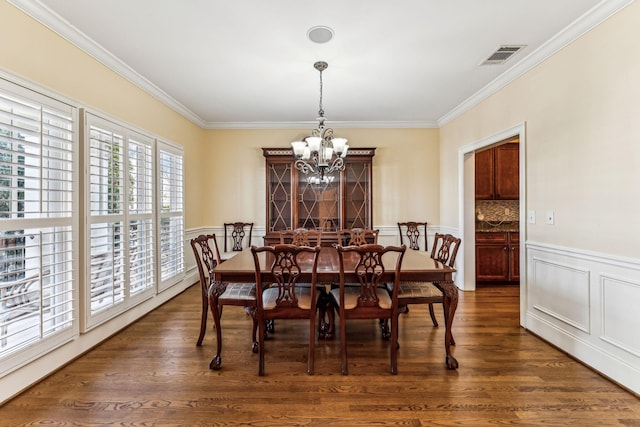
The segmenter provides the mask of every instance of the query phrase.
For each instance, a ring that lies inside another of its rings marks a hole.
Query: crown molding
[[[252,129],[313,128],[317,126],[317,122],[207,122],[141,75],[124,62],[87,36],[59,15],[37,0],[6,0],[9,2],[106,66],[203,129]],[[408,121],[372,122],[340,122],[332,121],[332,126],[346,128],[438,128],[438,122],[412,122]]]
[[[225,129],[229,130],[234,129],[308,129],[317,127],[317,121],[306,121],[302,122],[209,122],[203,127],[206,129]],[[378,128],[390,129],[397,128],[438,128],[438,122],[389,121],[388,122],[350,121],[328,121],[327,123],[332,128],[337,129],[341,128],[348,129],[367,128],[365,129]]]
[[[99,44],[88,37],[74,26],[40,2],[36,0],[7,0],[7,1],[44,25],[85,52],[89,55],[126,79],[175,111],[199,126],[204,128],[206,124],[201,118],[147,79],[142,76],[121,60],[112,54]]]
[[[603,0],[578,18],[568,26],[520,61],[443,116],[438,121],[438,126],[441,127],[458,117],[500,90],[508,84],[538,65],[560,50],[616,13],[633,2],[635,0]]]
[[[23,11],[109,68],[203,129],[262,129],[307,128],[316,126],[316,122],[207,122],[138,73],[129,66],[43,4],[37,0],[6,0],[11,4]],[[603,0],[540,47],[444,115],[435,122],[428,121],[422,122],[407,121],[353,122],[332,122],[333,127],[353,128],[438,128],[458,117],[478,104],[570,43],[634,1],[635,0]]]

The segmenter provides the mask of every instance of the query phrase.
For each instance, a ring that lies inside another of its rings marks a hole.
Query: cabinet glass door
[[[369,228],[372,226],[371,217],[371,201],[370,196],[371,192],[370,188],[371,184],[371,163],[357,162],[350,162],[346,164],[344,175],[345,187],[344,189],[345,193],[343,198],[345,206],[345,223],[342,228]]]
[[[267,221],[268,231],[273,232],[289,229],[291,224],[291,215],[292,209],[291,196],[292,192],[291,179],[291,175],[292,167],[291,163],[272,163],[267,165],[268,183],[267,189],[269,190],[267,211],[268,215]]]
[[[320,184],[310,183],[307,176],[301,173],[298,180],[298,216],[297,227],[301,228],[322,230],[324,232],[335,231],[340,227],[339,220],[339,178],[330,183],[324,183]]]

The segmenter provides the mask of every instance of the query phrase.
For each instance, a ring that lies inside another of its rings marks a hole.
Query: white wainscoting
[[[640,314],[638,308],[640,300],[640,260],[619,257],[531,242],[527,242],[526,328],[635,393],[640,393]]]

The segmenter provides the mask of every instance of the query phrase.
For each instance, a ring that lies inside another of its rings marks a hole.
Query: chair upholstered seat
[[[218,298],[221,299],[247,300],[248,301],[256,299],[256,287],[255,283],[228,283],[225,290]],[[213,285],[210,289],[214,289]]]
[[[295,292],[298,307],[305,310],[310,310],[312,306],[315,308],[317,301],[312,302],[311,299],[312,296],[310,283],[305,286],[302,284],[295,287]],[[279,295],[279,288],[276,286],[263,290],[263,310],[272,310],[277,307],[276,301]],[[320,293],[316,293],[316,300]]]
[[[398,299],[401,300],[404,298],[421,298],[442,297],[443,295],[442,291],[431,282],[419,282],[403,281],[399,283],[398,290]],[[393,284],[387,284],[387,290],[392,291]]]
[[[355,286],[345,286],[344,310],[349,310],[354,309],[357,305],[359,296],[361,291],[359,286],[356,287],[356,284],[352,284]],[[391,297],[387,293],[381,292],[377,294],[379,299],[378,303],[381,309],[391,309],[392,305]],[[333,288],[330,292],[339,309],[340,307],[340,288]]]

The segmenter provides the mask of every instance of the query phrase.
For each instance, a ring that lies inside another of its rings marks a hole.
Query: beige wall
[[[312,129],[252,130],[203,130],[107,68],[96,60],[6,2],[0,0],[0,14],[3,18],[0,39],[22,42],[0,44],[1,67],[7,71],[74,100],[80,105],[95,109],[183,146],[185,150],[186,229],[210,226],[219,226],[225,221],[240,219],[252,220],[258,225],[265,225],[264,159],[260,147],[289,147],[290,142],[305,136]],[[439,222],[439,154],[437,129],[336,129],[336,133],[349,138],[352,147],[377,147],[374,163],[374,224],[379,225],[392,225],[399,220],[407,219],[426,220],[435,225]]]
[[[204,135],[204,131],[96,60],[3,0],[0,3],[0,14],[2,21],[0,28],[0,65],[3,69],[24,79],[32,81],[56,93],[62,94],[82,106],[94,109],[154,134],[166,140],[182,145],[185,151],[186,219],[186,227],[190,228],[207,222],[201,217],[201,200],[198,196],[201,191],[202,181],[198,175],[200,171],[192,166],[201,158],[199,151]]]
[[[640,182],[640,54],[637,45],[640,35],[640,2],[635,2],[471,110],[441,128],[441,220],[444,225],[458,226],[457,162],[459,147],[484,139],[526,121],[526,133],[527,209],[536,209],[537,223],[527,225],[527,240],[636,258],[640,257],[640,202],[638,186]],[[555,211],[555,225],[547,225],[542,218],[547,210]]]
[[[348,138],[350,147],[376,147],[373,165],[374,196],[374,225],[394,225],[400,220],[425,220],[434,225],[439,224],[439,150],[437,129],[334,129],[335,134]],[[280,130],[211,130],[207,132],[203,160],[206,164],[204,178],[207,183],[205,192],[207,217],[206,225],[215,226],[231,220],[252,220],[259,226],[265,226],[265,163],[261,147],[275,147],[290,148],[290,142],[308,135],[311,129],[284,129]]]
[[[522,122],[527,125],[527,205],[541,218],[547,210],[555,211],[556,225],[548,226],[540,221],[526,230],[528,239],[637,257],[640,228],[637,197],[640,122],[637,118],[640,101],[640,66],[635,41],[639,37],[640,4],[634,3],[551,58],[462,116],[438,129],[340,129],[336,132],[348,137],[353,147],[377,147],[374,165],[374,225],[392,225],[401,219],[425,219],[431,223],[456,228],[458,219],[458,200],[457,151],[459,147],[482,139]],[[205,130],[201,129],[6,2],[0,1],[0,14],[3,18],[0,37],[14,42],[0,44],[3,69],[127,122],[185,147],[186,193],[186,227],[216,226],[229,219],[246,218],[264,226],[264,161],[259,149],[266,146],[287,147],[290,141],[304,136],[306,130]]]

